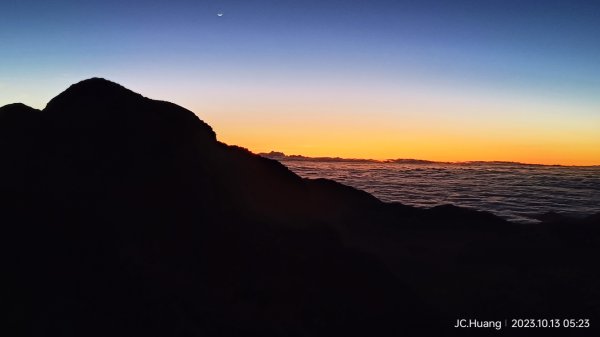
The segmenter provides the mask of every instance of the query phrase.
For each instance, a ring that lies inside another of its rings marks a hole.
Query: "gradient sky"
[[[69,85],[91,76],[105,77],[152,98],[172,101],[189,109],[213,126],[220,140],[258,152],[276,150],[291,154],[369,158],[412,158],[449,161],[500,160],[553,164],[600,165],[600,1],[505,1],[259,0],[171,0],[129,1],[101,0],[4,0],[0,2],[0,105],[19,101],[39,109]]]

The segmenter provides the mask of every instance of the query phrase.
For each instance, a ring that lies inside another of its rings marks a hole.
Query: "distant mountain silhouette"
[[[272,151],[268,153],[258,153],[258,155],[268,158],[278,160],[287,160],[310,161],[335,162],[382,162],[382,161],[371,159],[346,158],[336,157],[314,157],[298,155],[287,155],[282,152]]]
[[[278,160],[316,161],[329,162],[359,162],[386,163],[409,164],[418,164],[422,165],[437,164],[471,166],[488,165],[509,166],[537,166],[560,167],[564,165],[558,165],[536,164],[508,161],[459,161],[455,162],[433,161],[428,160],[404,158],[379,160],[373,159],[350,158],[332,157],[314,157],[299,155],[286,155],[284,152],[272,151],[267,153],[259,153],[259,155],[268,158]],[[579,166],[582,167],[595,167],[599,165],[591,165],[589,166]]]
[[[488,213],[446,205],[426,210],[395,203],[384,203],[365,192],[325,179],[309,180],[300,178],[278,162],[217,141],[214,131],[193,113],[175,104],[148,99],[108,80],[93,78],[73,85],[48,103],[42,112],[17,103],[0,108],[0,219],[3,231],[1,243],[7,282],[1,299],[8,312],[4,335],[43,336],[361,336],[450,335],[463,332],[452,328],[457,318],[503,319],[516,318],[591,318],[599,317],[599,273],[594,262],[598,248],[600,216],[580,220],[556,219],[536,226],[512,224]]]

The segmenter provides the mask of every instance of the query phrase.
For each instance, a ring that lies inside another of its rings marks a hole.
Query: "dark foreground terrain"
[[[278,162],[252,154],[245,149],[218,142],[212,129],[191,112],[171,103],[151,100],[104,79],[90,79],[74,85],[49,102],[43,112],[17,103],[0,108],[0,208],[3,285],[1,302],[7,311],[4,336],[446,336],[453,334],[493,334],[594,335],[593,327],[600,324],[600,274],[597,261],[600,238],[600,215],[576,221],[549,214],[541,225],[512,224],[490,214],[449,206],[422,209],[382,202],[364,192],[327,180],[302,180]],[[518,318],[589,318],[592,328],[549,330],[482,329],[465,331],[451,328],[459,317],[495,320]]]

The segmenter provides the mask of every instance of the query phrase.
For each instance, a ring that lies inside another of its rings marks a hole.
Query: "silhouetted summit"
[[[119,101],[122,103],[128,100],[131,101],[139,101],[144,99],[144,97],[138,93],[136,93],[114,82],[98,77],[84,80],[72,85],[63,92],[55,97],[47,104],[47,109],[54,105],[55,106],[68,107],[72,101],[83,103],[87,101],[90,103],[105,100],[114,102]]]
[[[198,118],[190,111],[169,102],[151,100],[120,85],[101,78],[92,78],[73,85],[49,102],[44,110],[51,120],[57,123],[64,123],[61,127],[69,128],[69,126],[94,130],[102,128],[120,129],[129,128],[133,131],[153,128],[160,132],[165,128],[174,128],[171,133],[194,133],[194,137],[201,137],[206,139],[215,140],[215,134],[212,128]]]
[[[596,287],[600,273],[591,268],[598,241],[598,216],[579,221],[559,220],[537,226],[511,224],[488,213],[448,205],[427,209],[384,203],[365,192],[326,179],[304,180],[276,161],[252,154],[248,150],[218,142],[212,129],[192,112],[169,102],[151,100],[107,80],[95,78],[77,83],[50,101],[42,112],[16,103],[0,108],[0,218],[3,230],[1,245],[8,284],[1,300],[10,314],[5,329],[29,336],[395,336],[431,332],[448,335],[458,332],[450,327],[457,318],[480,316],[495,320],[510,317],[598,317]]]

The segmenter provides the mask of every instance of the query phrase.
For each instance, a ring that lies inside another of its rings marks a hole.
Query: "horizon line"
[[[416,164],[440,164],[459,165],[483,163],[492,164],[512,164],[528,166],[568,167],[600,167],[600,164],[584,165],[554,164],[528,163],[515,161],[497,160],[477,160],[455,161],[441,161],[424,159],[408,158],[392,158],[384,159],[362,158],[350,158],[335,156],[310,156],[294,154],[289,155],[282,152],[273,150],[269,152],[257,152],[256,154],[270,159],[281,158],[295,160],[311,160],[334,161],[359,162],[395,163]]]

